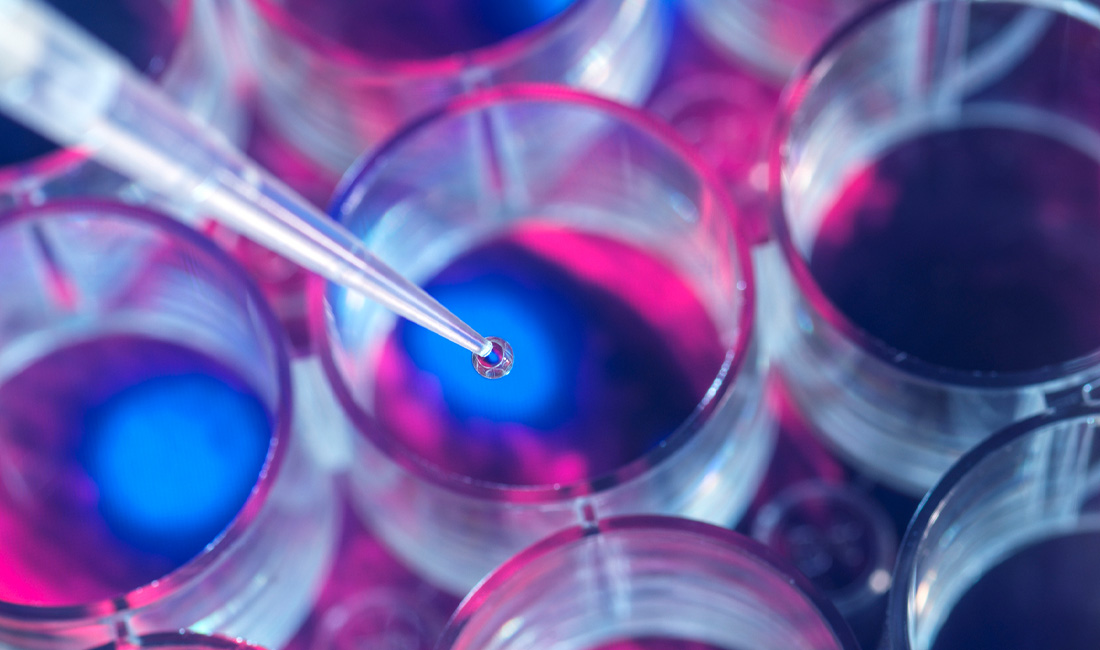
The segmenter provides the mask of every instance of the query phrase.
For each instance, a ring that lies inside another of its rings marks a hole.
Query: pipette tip
[[[498,337],[487,337],[487,341],[491,344],[491,349],[484,354],[473,354],[471,358],[472,365],[481,376],[490,379],[498,379],[508,375],[512,368],[514,359],[513,350],[508,342]]]

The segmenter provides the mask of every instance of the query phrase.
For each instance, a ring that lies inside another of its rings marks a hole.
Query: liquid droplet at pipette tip
[[[512,368],[514,356],[512,348],[508,342],[498,337],[487,337],[493,348],[483,356],[473,353],[471,359],[472,365],[481,376],[490,379],[498,379],[508,375]]]

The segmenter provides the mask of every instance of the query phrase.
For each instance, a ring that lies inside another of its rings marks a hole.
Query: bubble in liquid
[[[512,370],[514,354],[509,342],[497,337],[486,337],[492,345],[491,351],[483,356],[473,353],[471,360],[472,364],[476,371],[482,376],[489,379],[498,379],[507,375]]]

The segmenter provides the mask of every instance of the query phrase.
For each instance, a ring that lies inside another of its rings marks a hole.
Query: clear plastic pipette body
[[[61,144],[82,147],[103,164],[171,198],[196,204],[218,221],[333,282],[361,292],[383,306],[481,356],[490,353],[492,344],[420,289],[369,253],[357,238],[225,141],[221,135],[189,117],[120,57],[51,8],[35,0],[0,0],[0,110]]]

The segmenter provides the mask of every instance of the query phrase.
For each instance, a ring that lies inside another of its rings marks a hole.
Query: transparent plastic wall
[[[843,455],[880,480],[918,496],[930,487],[961,454],[994,431],[1048,407],[1100,372],[1100,348],[1086,346],[1070,355],[1007,369],[953,366],[890,342],[858,323],[823,289],[822,276],[812,269],[821,243],[848,236],[843,229],[829,230],[825,218],[832,212],[875,208],[875,201],[889,206],[906,188],[885,185],[874,163],[887,153],[924,136],[984,129],[1039,137],[1095,159],[1100,153],[1100,97],[1091,91],[1100,37],[1091,9],[1084,5],[948,0],[917,0],[878,6],[842,28],[787,90],[772,156],[773,227],[778,239],[768,291],[777,298],[778,313],[772,315],[776,362],[799,406]],[[1077,258],[1075,244],[1053,245],[1055,241],[1087,240],[1088,192],[1038,205],[1031,221],[998,230],[1020,256],[1049,249],[1049,259],[1029,274],[1011,265],[1012,255],[985,277],[1021,277],[1014,289],[1019,300],[1053,294],[1087,297],[1095,273]],[[927,337],[951,341],[967,310],[996,302],[998,289],[975,289],[958,310],[926,326]],[[899,282],[883,290],[899,304],[909,295],[919,317],[944,311],[948,292],[917,295],[914,282]],[[897,253],[898,265],[916,259],[929,241],[949,241],[975,226],[960,222],[911,239]],[[971,250],[917,277],[918,281],[937,273],[963,287],[966,264],[989,250]],[[1051,160],[1032,160],[1008,151],[993,157],[1038,180]],[[1029,339],[1013,339],[1008,353],[1034,351],[1033,359],[1056,344],[1040,332]],[[1066,271],[1055,287],[1038,288],[1038,277],[1053,265]],[[975,144],[958,144],[956,159],[964,162],[980,155]],[[994,218],[999,209],[993,201],[969,211]],[[1001,322],[1024,321],[1028,314],[1005,314]],[[966,187],[943,192],[953,197],[980,188]],[[971,317],[996,324],[993,313],[980,313]]]
[[[527,549],[500,567],[468,596],[453,617],[438,647],[447,650],[523,650],[550,647],[572,650],[611,647],[637,639],[660,639],[690,647],[736,648],[751,647],[766,650],[851,650],[858,647],[844,621],[828,602],[820,598],[802,577],[775,563],[764,547],[731,531],[693,521],[666,517],[622,517],[570,528]]]
[[[229,36],[216,0],[118,0],[108,8],[90,11],[79,4],[61,3],[78,23],[116,48],[126,47],[119,51],[195,118],[212,125],[232,141],[238,141],[243,136],[244,118],[240,89],[235,86],[229,57],[233,55],[226,45]],[[73,148],[53,148],[4,117],[0,119],[5,135],[0,151],[0,209],[36,204],[51,198],[94,195],[121,198],[129,202],[157,202],[165,206],[169,205],[151,196],[147,190],[90,160],[88,154]],[[170,206],[173,211],[188,215],[194,208],[176,203]]]
[[[362,21],[381,20],[359,3],[336,0],[288,3],[277,0],[238,0],[240,21],[256,62],[262,111],[280,135],[335,174],[342,174],[358,156],[373,148],[407,122],[458,95],[489,86],[519,82],[561,83],[632,103],[642,102],[655,81],[667,50],[669,10],[662,0],[577,0],[543,22],[492,44],[447,55],[413,59],[406,55],[383,56],[366,48],[400,26],[362,25]],[[432,38],[404,26],[407,39]],[[437,3],[432,9],[444,12],[445,3]]]
[[[241,456],[236,462],[261,464],[244,504],[226,527],[183,564],[147,584],[92,602],[73,601],[86,577],[75,572],[39,580],[57,585],[58,598],[41,605],[30,599],[0,601],[0,646],[40,649],[86,649],[118,638],[183,628],[241,638],[280,648],[305,619],[330,563],[336,533],[337,501],[329,478],[308,452],[291,405],[290,369],[284,336],[254,283],[212,243],[172,219],[139,208],[107,202],[56,201],[37,208],[9,212],[0,221],[0,291],[4,297],[0,318],[0,386],[12,385],[40,360],[68,354],[64,373],[45,375],[52,383],[38,385],[36,401],[28,404],[9,392],[0,419],[6,485],[27,488],[4,491],[3,496],[7,580],[20,580],[20,569],[46,573],[66,565],[71,544],[88,544],[78,555],[95,554],[94,537],[71,539],[65,531],[83,531],[87,498],[107,493],[79,478],[94,471],[76,469],[69,444],[52,423],[71,416],[75,401],[53,410],[41,408],[58,390],[63,396],[119,381],[118,376],[90,376],[73,350],[103,343],[134,358],[105,358],[107,369],[142,363],[149,350],[183,350],[192,358],[213,359],[239,380],[271,416],[261,457]],[[132,462],[160,458],[142,437],[157,432],[170,441],[210,435],[198,416],[183,426],[177,421],[147,422],[124,449],[109,445],[110,459]],[[158,512],[171,511],[174,521],[185,521],[189,506],[163,490],[157,493]],[[138,476],[123,495],[141,487],[141,476],[158,476],[157,467],[134,467]],[[208,458],[187,450],[200,442],[177,443],[184,458]],[[226,430],[221,432],[226,450],[243,448]],[[102,481],[128,480],[117,466]],[[107,577],[123,572],[121,567],[105,561]],[[186,363],[165,373],[199,372]],[[128,498],[116,502],[135,510],[142,503]],[[91,425],[84,421],[79,435],[86,436]],[[199,462],[194,471],[215,471]],[[137,340],[139,348],[119,344]]]
[[[686,367],[707,369],[695,407],[667,438],[632,462],[580,480],[524,486],[487,483],[445,470],[402,445],[378,418],[379,356],[395,322],[392,315],[340,288],[316,285],[309,308],[328,376],[355,427],[358,451],[352,474],[356,503],[376,532],[427,579],[462,594],[494,566],[519,549],[593,511],[597,517],[640,512],[680,514],[718,523],[734,522],[748,505],[770,457],[774,427],[763,400],[765,366],[755,339],[753,278],[738,220],[708,171],[661,124],[628,107],[558,87],[507,87],[460,100],[401,133],[347,178],[333,211],[377,256],[414,281],[424,282],[467,250],[528,224],[543,224],[553,233],[586,233],[629,245],[668,265],[692,290],[710,322],[698,333],[682,318],[675,302],[662,303],[647,287],[643,263],[632,280],[642,303],[654,308],[653,322],[674,342]],[[616,263],[616,245],[587,243],[560,253],[595,272]],[[545,350],[516,348],[516,374],[527,353],[531,363],[548,363]],[[568,379],[573,368],[525,370],[546,375],[545,381],[582,383]],[[709,359],[703,332],[716,327],[716,358]],[[453,435],[429,426],[424,437]],[[411,419],[419,407],[411,403],[406,410]],[[606,430],[596,435],[626,435]]]

